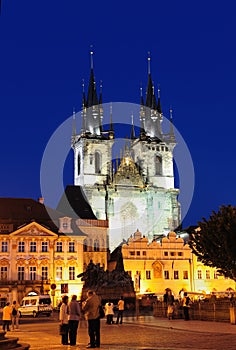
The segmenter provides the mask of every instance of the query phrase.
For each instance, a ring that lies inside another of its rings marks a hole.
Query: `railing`
[[[197,302],[191,303],[189,310],[190,319],[195,320],[217,321],[226,322],[230,322],[230,308],[231,304],[230,304],[229,300],[221,300],[223,301],[207,302]],[[153,304],[153,315],[157,317],[167,317],[167,305],[163,302],[157,302]],[[179,303],[175,303],[174,308],[174,313],[173,318],[183,318],[183,310]]]

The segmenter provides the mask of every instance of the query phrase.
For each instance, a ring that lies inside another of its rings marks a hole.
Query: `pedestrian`
[[[188,321],[189,319],[189,313],[190,303],[190,299],[187,295],[187,292],[184,292],[184,297],[182,302],[183,306],[184,318],[184,320]]]
[[[3,323],[3,330],[4,332],[7,327],[7,331],[11,331],[10,330],[11,319],[12,309],[9,302],[8,301],[3,309],[3,313],[2,317]]]
[[[91,290],[90,289],[87,293],[87,297],[86,301],[82,304],[82,309],[85,313],[86,318],[88,321],[88,333],[90,338],[90,342],[87,346],[87,348],[99,348],[100,346],[100,325],[99,308],[101,304],[101,300],[97,294]]]
[[[60,325],[60,332],[62,336],[62,344],[64,345],[68,345],[68,341],[69,323],[69,313],[68,300],[68,296],[66,295],[65,294],[62,298],[62,303],[60,309],[59,315]]]
[[[113,318],[114,314],[113,307],[114,309],[114,304],[109,301],[105,304],[105,315],[107,318],[107,319],[106,323],[109,324],[113,324]]]
[[[70,345],[74,346],[75,344],[76,346],[76,341],[77,333],[80,317],[81,312],[80,311],[80,306],[78,301],[77,300],[77,296],[75,295],[73,295],[69,304],[69,333]]]
[[[12,317],[12,329],[13,331],[15,326],[18,331],[19,327],[19,316],[18,307],[19,307],[16,301],[13,301],[12,308],[11,319]]]
[[[173,319],[174,307],[174,296],[172,294],[171,290],[167,290],[165,295],[164,296],[164,300],[166,304],[167,308],[167,316],[169,320],[172,319]]]
[[[123,296],[121,296],[120,300],[118,302],[118,312],[116,322],[116,324],[120,323],[121,325],[123,322],[123,317],[124,307],[124,303]]]

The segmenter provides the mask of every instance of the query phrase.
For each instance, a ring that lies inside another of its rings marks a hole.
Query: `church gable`
[[[10,236],[19,237],[30,237],[28,236],[35,237],[39,236],[42,237],[49,237],[56,238],[59,236],[43,226],[35,222],[33,222],[20,228],[10,234]]]

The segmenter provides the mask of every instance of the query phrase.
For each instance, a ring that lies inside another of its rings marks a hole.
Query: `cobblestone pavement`
[[[106,325],[104,320],[101,321],[101,349],[118,350],[181,350],[185,350],[189,349],[196,350],[236,350],[236,325],[231,325],[228,323],[197,321],[171,320],[155,318],[150,316],[137,319],[127,318],[122,325]],[[30,350],[58,350],[85,349],[88,342],[87,328],[85,321],[81,324],[78,331],[77,346],[66,346],[60,345],[59,327],[59,323],[54,321],[45,320],[45,323],[22,324],[19,331],[14,331],[7,333],[7,337],[18,337],[20,342],[28,343],[31,345]]]

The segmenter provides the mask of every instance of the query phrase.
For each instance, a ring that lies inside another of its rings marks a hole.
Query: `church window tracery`
[[[95,173],[99,174],[100,172],[101,174],[101,156],[100,152],[96,151],[95,152]]]
[[[162,175],[162,158],[160,156],[156,156],[155,159],[155,171],[156,175]]]

